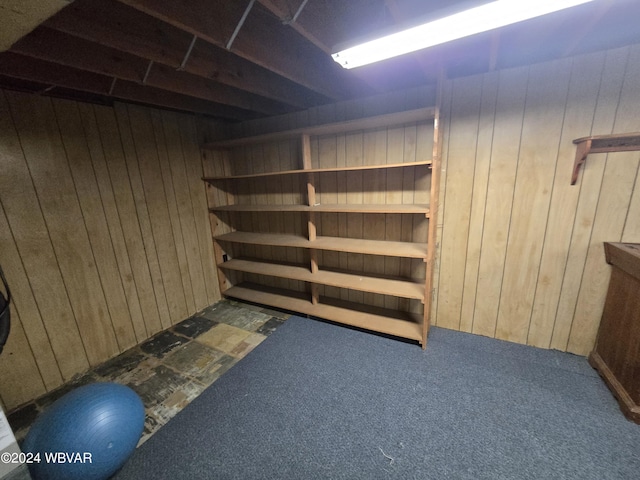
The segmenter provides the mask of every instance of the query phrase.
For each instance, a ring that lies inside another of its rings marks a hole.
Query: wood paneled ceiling
[[[0,54],[0,87],[104,103],[122,100],[202,114],[223,120],[235,121],[287,113],[327,103],[434,82],[441,64],[449,78],[553,59],[640,42],[640,2],[636,0],[598,0],[582,6],[373,65],[349,71],[334,63],[330,56],[334,46],[444,10],[486,1],[444,0],[75,0]]]

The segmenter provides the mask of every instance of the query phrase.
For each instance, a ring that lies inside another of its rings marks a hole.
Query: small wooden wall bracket
[[[573,168],[571,181],[571,185],[575,185],[577,181],[580,168],[586,160],[587,157],[590,152],[592,142],[591,139],[586,139],[578,143],[577,144],[576,155]],[[578,141],[574,139],[574,144]]]
[[[574,140],[573,143],[577,145],[576,154],[572,172],[571,185],[575,185],[577,181],[580,167],[585,163],[587,156],[591,153],[605,153],[627,151],[636,151],[640,150],[640,131],[634,133],[616,134],[584,137]]]

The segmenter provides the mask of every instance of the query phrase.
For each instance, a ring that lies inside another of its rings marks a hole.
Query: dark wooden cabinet
[[[589,357],[589,362],[601,375],[617,399],[625,416],[636,423],[640,423],[640,244],[620,243],[605,243],[606,259],[613,267],[603,314],[594,350]]]

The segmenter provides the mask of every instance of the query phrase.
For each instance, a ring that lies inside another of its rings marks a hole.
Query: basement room
[[[640,477],[640,32],[640,1],[629,0],[0,0],[0,480],[286,479],[521,479],[632,480]]]

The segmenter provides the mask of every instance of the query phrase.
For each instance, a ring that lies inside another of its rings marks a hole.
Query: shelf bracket
[[[640,131],[635,133],[615,134],[584,137],[574,140],[573,143],[577,145],[575,158],[572,172],[571,185],[575,185],[577,181],[580,167],[585,163],[587,156],[591,153],[606,153],[628,151],[640,151]]]
[[[584,141],[577,143],[576,156],[574,162],[571,181],[571,185],[575,185],[577,181],[580,167],[584,164],[588,155],[590,152],[592,141],[591,139],[585,139]],[[576,143],[576,141],[573,142]]]

